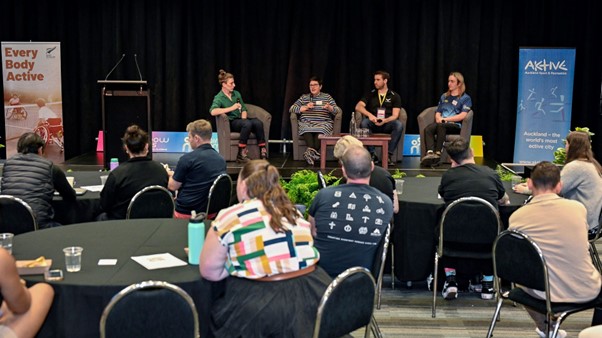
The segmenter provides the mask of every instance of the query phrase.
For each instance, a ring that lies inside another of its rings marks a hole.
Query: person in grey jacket
[[[26,201],[33,210],[39,229],[61,225],[54,220],[54,211],[51,202],[55,190],[59,192],[65,202],[73,202],[77,195],[68,182],[63,171],[54,165],[53,162],[43,157],[45,142],[40,136],[32,132],[22,134],[17,143],[18,153],[7,160],[4,165],[1,188],[0,192],[5,195],[11,195]]]

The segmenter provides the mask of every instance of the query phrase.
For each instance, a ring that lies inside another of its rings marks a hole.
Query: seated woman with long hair
[[[599,217],[602,207],[602,168],[599,162],[595,159],[593,154],[589,135],[586,132],[574,131],[567,136],[565,145],[566,155],[565,165],[561,172],[562,189],[561,194],[565,198],[579,201],[587,208],[587,217],[590,233],[595,232],[598,228]]]
[[[316,266],[319,258],[318,250],[314,248],[310,225],[295,208],[279,183],[280,176],[276,167],[263,160],[253,160],[244,165],[237,180],[236,192],[240,203],[219,212],[207,235],[200,259],[200,271],[203,278],[213,281],[227,278],[225,295],[215,303],[212,309],[212,331],[216,337],[238,337],[242,336],[257,337],[273,336],[292,337],[311,337],[320,298],[331,280],[324,270]]]

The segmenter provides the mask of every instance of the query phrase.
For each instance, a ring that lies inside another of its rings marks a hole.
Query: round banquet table
[[[147,280],[158,280],[170,282],[184,289],[194,300],[199,316],[201,337],[209,336],[210,309],[213,301],[221,295],[224,289],[224,282],[211,282],[201,279],[197,264],[154,270],[148,270],[130,258],[134,256],[164,253],[169,253],[182,260],[187,261],[187,256],[184,249],[187,245],[187,221],[175,219],[136,219],[76,224],[31,232],[15,236],[13,246],[13,254],[16,259],[26,260],[44,256],[53,260],[52,269],[63,269],[65,280],[48,282],[54,287],[55,297],[49,314],[37,337],[99,337],[99,323],[102,312],[113,296],[128,285]],[[62,248],[69,246],[83,246],[82,271],[74,273],[66,272]],[[30,284],[44,280],[42,275],[22,276]],[[99,259],[117,259],[117,264],[109,266],[98,266]]]
[[[392,236],[392,242],[394,246],[394,256],[395,276],[402,281],[424,281],[432,272],[434,264],[435,243],[439,236],[435,232],[439,208],[444,208],[444,201],[438,197],[438,187],[441,181],[441,177],[425,177],[421,178],[411,177],[405,177],[403,192],[399,197],[399,212],[394,215],[394,230]],[[510,198],[510,205],[500,206],[499,210],[504,229],[508,227],[508,220],[512,212],[521,207],[528,196],[514,193],[511,187],[511,182],[503,182],[506,191]]]

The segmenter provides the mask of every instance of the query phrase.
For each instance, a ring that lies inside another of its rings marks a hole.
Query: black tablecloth
[[[96,217],[101,213],[100,200],[100,192],[87,191],[84,195],[77,196],[76,201],[70,203],[63,201],[60,196],[54,196],[52,203],[55,213],[54,220],[64,225],[94,221]],[[65,172],[66,176],[73,176],[75,179],[75,187],[89,186],[101,184],[100,176],[110,174],[105,171],[100,172],[96,171],[79,171],[77,172]]]
[[[423,178],[405,177],[403,193],[399,198],[400,209],[394,217],[394,228],[393,235],[395,276],[401,281],[418,281],[425,280],[432,271],[434,264],[435,241],[439,236],[434,234],[437,221],[437,211],[444,206],[443,200],[438,198],[437,190],[441,179],[440,177],[427,177]],[[522,205],[527,196],[513,193],[510,182],[503,182],[512,204],[506,206],[500,206],[500,216],[504,226],[508,227],[508,220],[512,212]]]
[[[213,302],[223,292],[224,282],[209,282],[201,279],[198,266],[194,265],[154,270],[148,270],[131,259],[132,256],[162,253],[169,253],[187,262],[187,257],[184,249],[187,245],[187,221],[172,219],[139,219],[77,224],[38,231],[14,236],[13,254],[16,259],[34,259],[42,255],[53,260],[52,268],[63,269],[65,277],[63,281],[50,282],[53,286],[56,294],[51,310],[40,332],[38,337],[98,337],[100,317],[104,308],[115,294],[128,285],[145,280],[162,280],[178,285],[192,296],[198,311],[202,337],[207,337],[209,333],[210,308]],[[68,246],[80,246],[84,248],[82,256],[82,271],[75,273],[66,272],[62,248]],[[118,259],[115,266],[98,266],[98,260],[105,259]],[[23,276],[29,284],[43,280],[43,275]]]

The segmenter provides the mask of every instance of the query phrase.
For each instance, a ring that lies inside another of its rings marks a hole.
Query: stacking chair
[[[134,195],[129,204],[126,214],[126,219],[151,218],[173,218],[174,210],[175,206],[173,197],[170,191],[164,187],[159,185],[153,185],[144,188]]]
[[[318,183],[319,189],[322,189],[327,187],[327,185],[323,174],[319,169],[317,173],[318,179]]]
[[[586,303],[552,303],[550,299],[550,289],[548,271],[545,258],[539,246],[528,236],[517,230],[505,230],[496,239],[493,246],[493,257],[495,281],[499,284],[500,279],[532,289],[544,291],[546,296],[545,300],[533,297],[520,288],[514,288],[508,292],[502,292],[498,284],[497,291],[498,301],[487,336],[491,338],[500,312],[502,303],[505,298],[526,306],[547,316],[547,324],[546,337],[556,337],[561,324],[570,314],[593,308],[602,304],[602,299],[600,295],[595,299]],[[552,331],[552,322],[556,323]]]
[[[199,323],[197,311],[192,298],[178,286],[162,281],[145,281],[128,286],[114,296],[104,310],[100,320],[100,338],[143,337],[149,338],[156,337],[186,337],[195,338],[199,337]]]
[[[381,307],[382,286],[385,263],[387,255],[387,251],[390,243],[390,239],[392,227],[391,223],[387,226],[385,235],[382,239],[378,249],[375,254],[371,272],[376,281],[376,307],[379,311]],[[371,328],[373,333],[375,337],[382,337],[382,333],[374,316],[372,316],[372,324]]]
[[[219,211],[230,206],[230,202],[232,191],[232,181],[229,175],[224,173],[218,176],[214,181],[209,191],[206,214],[206,219],[210,220],[214,219]]]
[[[0,195],[0,232],[9,232],[15,234],[15,235],[31,231],[38,230],[38,226],[32,209],[26,202],[19,198],[9,195]]]
[[[601,260],[597,249],[595,244],[600,237],[602,233],[602,210],[599,219],[598,228],[595,234],[590,234],[588,239],[589,241],[589,251],[593,262],[596,267],[601,274],[602,272],[602,260]]]
[[[352,332],[362,327],[366,326],[365,337],[369,335],[374,307],[375,289],[375,282],[370,271],[362,267],[353,267],[344,271],[335,278],[328,287],[323,295],[318,308],[313,334],[313,338],[339,337]]]
[[[468,259],[492,259],[491,245],[501,230],[502,226],[498,210],[484,199],[477,197],[463,197],[454,201],[447,206],[443,212],[439,226],[439,241],[436,249],[434,263],[434,281],[432,307],[432,318],[436,318],[436,307],[439,258],[444,256]]]

